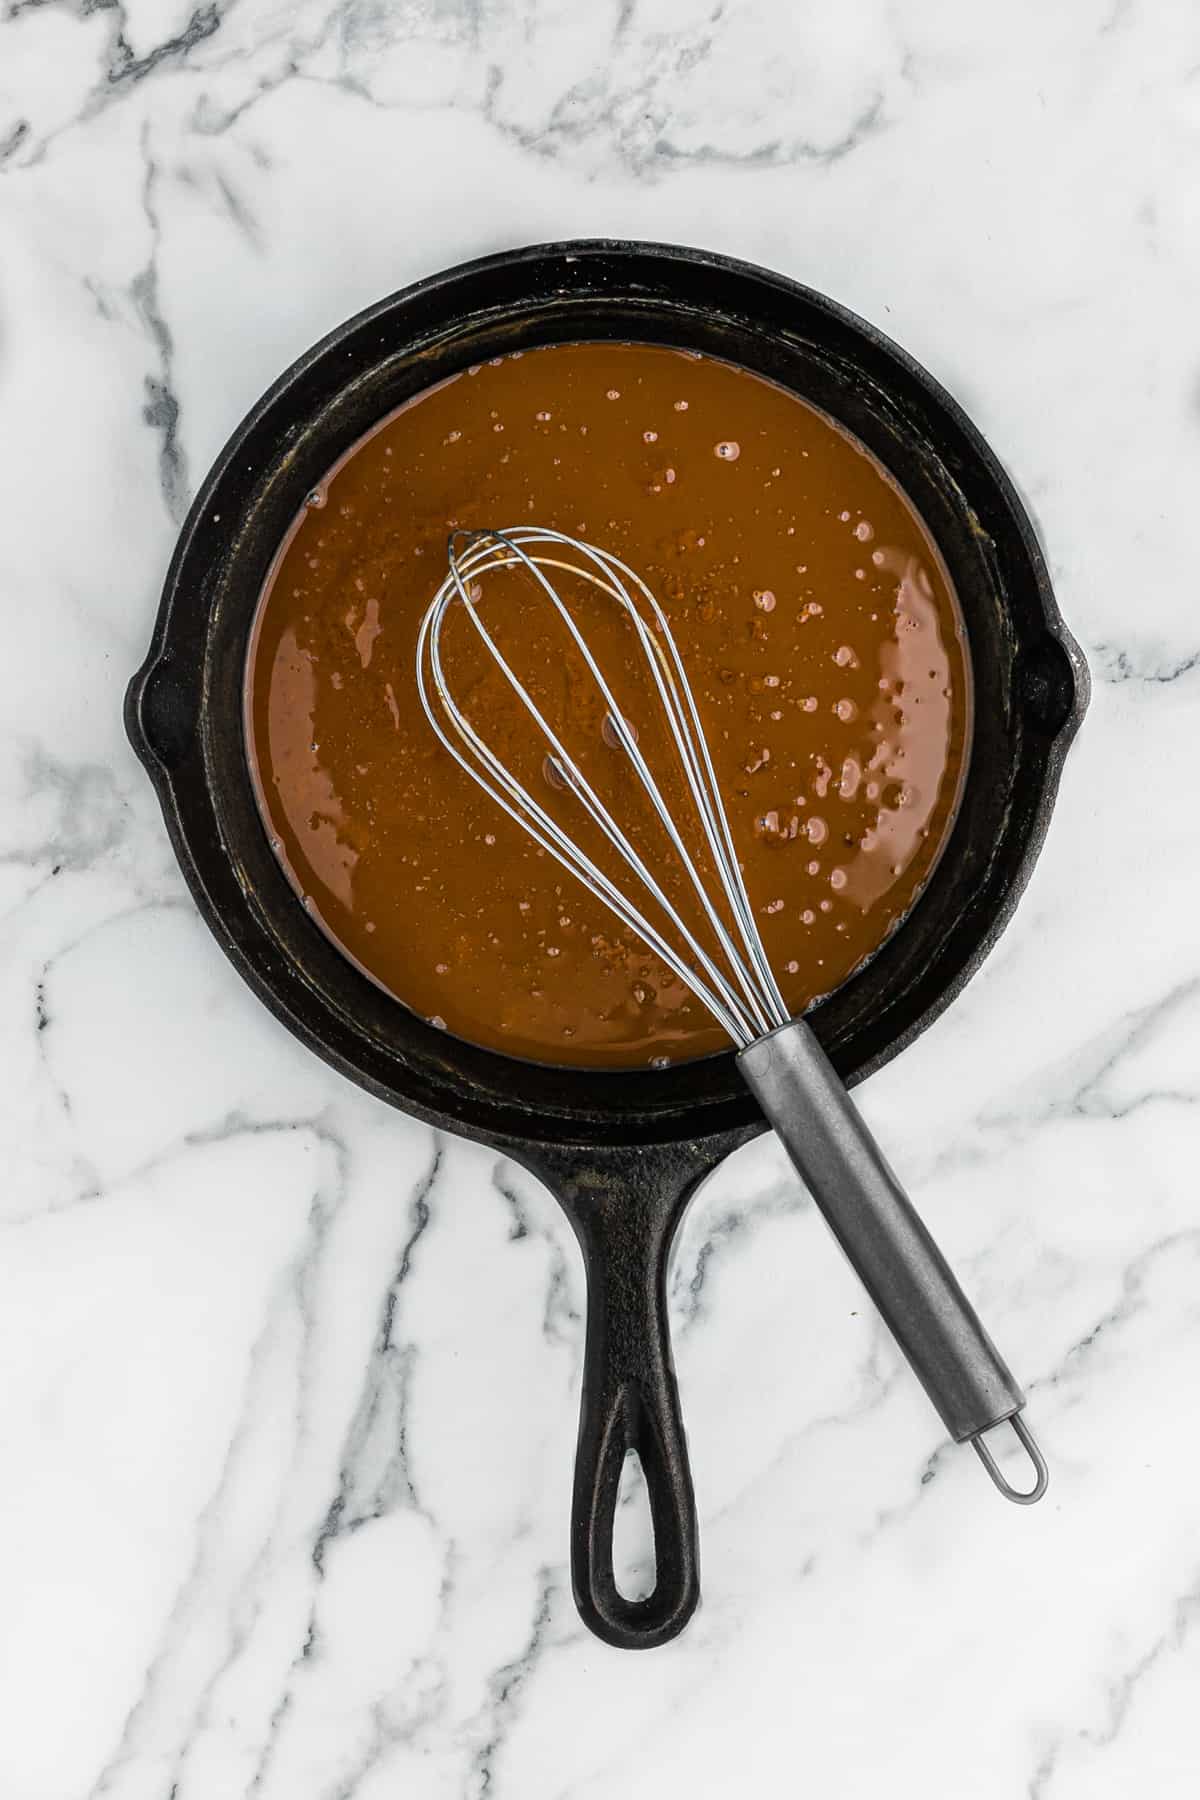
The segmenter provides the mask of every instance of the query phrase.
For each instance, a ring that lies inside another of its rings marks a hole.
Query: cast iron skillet
[[[661,1644],[683,1629],[699,1598],[695,1508],[665,1315],[665,1269],[673,1235],[691,1191],[728,1152],[764,1128],[730,1054],[662,1071],[602,1072],[539,1066],[474,1047],[432,1027],[383,993],[341,956],[299,905],[268,845],[248,776],[242,709],[244,665],[256,600],[276,548],[309,489],[365,430],[410,395],[474,362],[516,348],[582,338],[655,341],[723,356],[795,390],[855,431],[902,483],[938,541],[964,608],[975,684],[975,739],[961,807],[948,847],[914,910],[872,961],[809,1015],[819,1038],[846,1082],[861,1080],[910,1042],[962,989],[1009,918],[1044,837],[1065,751],[1087,703],[1087,668],[1060,619],[1030,521],[992,453],[951,398],[888,338],[824,297],[770,272],[695,250],[649,244],[585,241],[527,248],[472,262],[401,291],[348,322],[300,359],[256,405],[218,458],[186,521],[167,577],[151,648],[126,697],[127,732],[156,786],[175,853],[201,911],[231,960],[278,1019],[341,1072],[406,1112],[501,1148],[553,1188],[580,1240],[589,1284],[586,1348],[571,1532],[573,1589],[584,1622],[611,1645]],[[620,1595],[612,1568],[613,1521],[622,1465],[634,1448],[648,1482],[657,1582],[647,1599]]]

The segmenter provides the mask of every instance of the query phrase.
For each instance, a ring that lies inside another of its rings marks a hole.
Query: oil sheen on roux
[[[499,357],[416,397],[355,447],[314,494],[283,546],[264,589],[247,671],[248,738],[260,803],[278,858],[313,915],[349,958],[406,1005],[464,1039],[536,1061],[604,1066],[680,1060],[727,1047],[727,1039],[688,991],[482,793],[437,742],[416,698],[416,627],[445,572],[449,530],[538,523],[599,543],[642,574],[666,611],[697,698],[761,934],[789,1005],[796,1012],[837,985],[879,947],[926,881],[951,825],[969,741],[970,699],[959,609],[940,558],[912,506],[864,446],[796,396],[736,366],[659,346],[579,343]],[[505,653],[644,851],[672,899],[695,917],[694,902],[654,828],[578,661],[524,575],[495,574],[482,601]],[[460,703],[485,736],[592,850],[571,795],[551,792],[540,745],[468,628],[448,622],[444,652]],[[653,707],[612,604],[565,592],[676,807],[687,809]]]

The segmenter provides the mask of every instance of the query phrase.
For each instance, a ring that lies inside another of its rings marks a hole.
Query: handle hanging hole
[[[1034,1485],[1027,1489],[1014,1488],[1002,1471],[985,1439],[987,1434],[983,1432],[969,1439],[994,1484],[1004,1497],[1015,1504],[1032,1505],[1043,1497],[1049,1485],[1049,1474],[1046,1462],[1036,1441],[1020,1414],[1016,1413],[1003,1423],[1009,1424],[1033,1467],[1035,1478]]]
[[[657,1576],[653,1523],[644,1471],[637,1451],[630,1447],[623,1462],[614,1516],[612,1555],[614,1581],[618,1592],[625,1600],[634,1602],[646,1599],[654,1592]]]

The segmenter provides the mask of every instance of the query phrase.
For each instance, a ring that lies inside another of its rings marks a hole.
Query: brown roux
[[[941,560],[915,510],[865,448],[813,407],[763,379],[719,361],[648,345],[572,344],[502,357],[418,396],[354,448],[313,496],[280,553],[264,591],[247,673],[247,721],[260,802],[280,860],[317,920],[348,955],[402,1002],[463,1038],[533,1060],[603,1066],[689,1058],[727,1046],[728,1039],[687,989],[470,782],[435,739],[418,702],[414,674],[417,625],[445,573],[448,530],[536,523],[578,535],[618,555],[645,578],[667,613],[697,698],[761,934],[789,1006],[796,1012],[837,985],[881,944],[927,880],[953,818],[969,738],[970,698],[959,611]],[[520,573],[486,577],[487,621],[552,722],[624,819],[673,900],[696,916],[688,892],[639,800],[629,767],[561,629]],[[594,850],[571,795],[553,791],[532,726],[521,720],[459,608],[446,620],[445,663],[463,710],[564,824]],[[677,809],[684,804],[655,711],[615,608],[567,581],[563,590]]]

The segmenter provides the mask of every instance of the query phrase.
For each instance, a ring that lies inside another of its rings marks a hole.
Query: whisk
[[[789,1014],[758,931],[692,688],[663,610],[642,578],[610,552],[549,528],[523,524],[509,529],[453,533],[448,544],[448,572],[422,619],[417,642],[417,681],[422,707],[436,735],[458,764],[541,848],[567,870],[692,991],[737,1046],[737,1067],[956,1443],[971,1442],[1000,1493],[1021,1505],[1040,1500],[1049,1482],[1045,1460],[1021,1414],[1025,1397],[889,1166],[809,1025]],[[653,870],[504,656],[485,618],[484,581],[490,572],[523,568],[538,602],[550,607],[605,708],[605,731],[624,754],[693,892],[712,939],[706,943],[668,897]],[[546,745],[544,766],[603,836],[629,879],[616,880],[588,855],[496,752],[457,702],[443,662],[442,633],[448,610],[459,605],[507,684],[517,708]],[[586,585],[623,610],[665,722],[711,871],[702,871],[644,751],[584,633],[554,584],[552,573]],[[984,1435],[1008,1421],[1033,1466],[1033,1486],[1016,1489],[1002,1472]],[[669,930],[646,914],[649,904]]]

